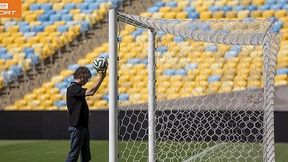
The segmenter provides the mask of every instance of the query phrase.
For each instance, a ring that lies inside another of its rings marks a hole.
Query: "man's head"
[[[73,76],[75,80],[75,82],[80,83],[78,84],[84,85],[88,82],[91,77],[91,73],[88,68],[84,66],[81,66],[77,68],[73,74]]]

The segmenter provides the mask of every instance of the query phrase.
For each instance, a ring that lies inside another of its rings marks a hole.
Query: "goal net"
[[[200,161],[223,162],[256,162],[261,161],[270,162],[274,161],[274,128],[273,107],[274,81],[276,61],[279,43],[279,36],[271,30],[276,19],[213,20],[202,21],[198,20],[178,20],[149,18],[121,13],[111,9],[110,13],[109,58],[109,75],[110,79],[109,86],[109,127],[109,161],[147,161],[196,162]]]

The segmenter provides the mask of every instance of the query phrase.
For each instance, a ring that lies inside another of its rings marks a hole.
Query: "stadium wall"
[[[46,111],[4,111],[0,113],[0,139],[69,139],[69,134],[67,129],[68,125],[68,113],[64,111],[54,111],[50,112]],[[90,118],[90,134],[92,139],[103,140],[108,140],[108,117],[109,115],[107,110],[98,111],[92,111]],[[276,142],[288,142],[288,131],[287,127],[288,119],[288,112],[281,111],[277,111],[275,114],[275,132]],[[145,113],[139,113],[140,111],[125,111],[126,118],[128,114],[132,115],[137,116],[138,123],[142,123],[138,120],[145,120]],[[144,121],[142,125],[142,130],[147,128],[147,123]],[[144,136],[144,132],[137,135],[133,138],[137,139],[137,136]],[[123,118],[124,112],[120,112],[119,118]],[[136,123],[136,118],[131,118],[131,122]],[[140,127],[136,126],[132,129],[139,129]]]

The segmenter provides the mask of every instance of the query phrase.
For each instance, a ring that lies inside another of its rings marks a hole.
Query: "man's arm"
[[[86,90],[85,95],[88,96],[93,96],[99,88],[104,79],[106,75],[106,71],[102,72],[104,73],[99,73],[99,77],[100,76],[97,82],[90,88]]]

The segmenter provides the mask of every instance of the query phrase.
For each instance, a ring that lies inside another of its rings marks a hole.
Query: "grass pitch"
[[[70,144],[68,140],[0,140],[0,162],[64,162],[68,152]],[[92,162],[108,162],[108,141],[91,141]],[[288,162],[287,158],[288,156],[288,143],[276,143],[276,162]]]

